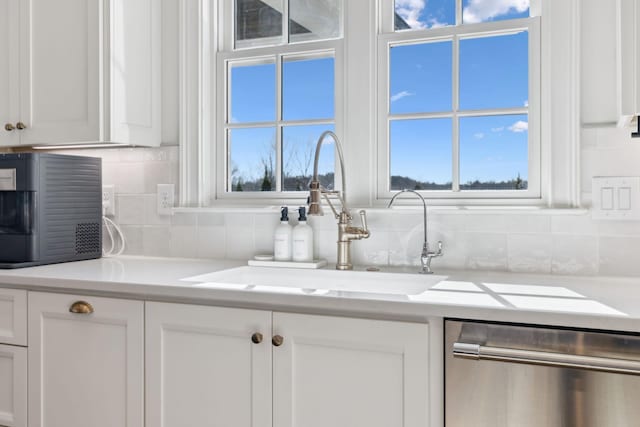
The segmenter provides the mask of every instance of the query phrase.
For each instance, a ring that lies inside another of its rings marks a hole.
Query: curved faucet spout
[[[386,208],[390,208],[393,204],[397,197],[405,193],[411,193],[417,196],[421,200],[423,205],[424,235],[424,239],[425,245],[428,241],[427,236],[427,209],[426,202],[423,196],[419,193],[413,190],[408,189],[404,189],[394,195]]]
[[[331,136],[335,143],[339,158],[341,177],[341,201],[343,205],[342,210],[347,211],[346,202],[346,182],[344,157],[341,143],[337,135],[331,131],[325,131],[318,139],[315,152],[314,165],[314,171],[310,186],[312,192],[311,196],[312,202],[320,202],[320,198],[319,191],[316,193],[318,200],[314,200],[313,190],[320,190],[320,185],[318,176],[319,160],[322,145],[327,136]]]
[[[424,197],[419,193],[413,190],[404,189],[393,196],[387,207],[390,208],[396,199],[396,198],[405,193],[411,193],[418,197],[422,201],[423,207],[423,222],[424,239],[421,257],[422,270],[421,273],[426,274],[432,274],[431,263],[432,258],[443,256],[442,247],[442,242],[438,242],[438,250],[435,252],[430,251],[429,248],[427,230],[427,206]]]

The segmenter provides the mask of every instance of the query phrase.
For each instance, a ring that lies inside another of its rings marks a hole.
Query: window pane
[[[461,40],[460,45],[460,105],[463,110],[473,109],[515,107],[528,106],[528,32],[523,32],[519,34]]]
[[[283,66],[283,120],[325,119],[334,117],[334,58],[306,59],[284,59]]]
[[[391,190],[413,189],[422,190],[452,190],[452,122],[450,118],[439,119],[401,120],[392,121],[390,127],[390,152]]]
[[[318,139],[323,132],[329,130],[334,131],[334,125],[321,125],[293,126],[283,128],[283,191],[306,191],[313,172],[314,164],[315,149]],[[332,138],[327,138],[323,144],[320,155],[318,172],[321,184],[326,188],[334,189],[335,149]]]
[[[289,13],[290,17],[289,22],[290,42],[296,42],[337,38],[341,36],[340,19],[342,12],[342,0],[289,0]]]
[[[528,186],[528,115],[510,115],[507,116],[469,117],[460,119],[460,178],[462,190],[526,190]]]
[[[452,42],[427,43],[392,47],[390,55],[390,110],[392,114],[424,112],[452,111]]]
[[[276,133],[275,128],[251,128],[249,129],[233,129],[229,131],[229,142],[228,191],[236,192],[249,191],[276,191],[275,175],[276,159]]]
[[[466,24],[509,19],[522,18],[529,17],[529,10],[530,0],[463,0],[463,22]]]
[[[232,64],[229,71],[230,79],[229,85],[230,95],[230,115],[227,120],[231,123],[263,122],[276,120],[276,68],[274,63],[248,65]]]
[[[436,28],[451,25],[455,25],[455,0],[395,0],[395,30],[421,29]]]
[[[279,44],[282,42],[282,22],[283,0],[269,0],[267,3],[260,0],[235,0],[236,22],[235,46],[237,48],[260,45]]]

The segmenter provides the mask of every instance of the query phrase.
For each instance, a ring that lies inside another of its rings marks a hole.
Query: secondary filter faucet
[[[336,134],[331,131],[326,131],[319,137],[316,147],[314,163],[314,174],[309,186],[310,190],[308,215],[315,216],[319,216],[323,215],[321,204],[322,196],[326,200],[338,221],[337,261],[336,270],[353,270],[350,249],[352,240],[358,240],[370,238],[370,232],[367,227],[366,213],[363,209],[359,211],[362,223],[362,228],[352,226],[351,222],[353,218],[350,213],[346,201],[346,191],[344,159],[341,144]],[[331,136],[335,143],[338,155],[341,171],[342,191],[328,191],[322,187],[319,181],[318,174],[319,157],[322,145],[327,136]],[[330,194],[336,197],[341,201],[341,209],[339,213],[335,208],[329,198]]]
[[[404,189],[393,196],[387,207],[390,208],[398,196],[407,193],[411,193],[417,196],[422,201],[423,207],[423,217],[424,225],[423,223],[424,239],[421,257],[421,263],[422,267],[421,274],[433,274],[431,267],[431,262],[433,258],[443,256],[443,245],[441,241],[438,242],[438,250],[434,252],[429,250],[427,227],[427,208],[425,199],[421,194],[413,190]]]

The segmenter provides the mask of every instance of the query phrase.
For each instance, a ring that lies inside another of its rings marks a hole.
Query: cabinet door
[[[0,425],[8,427],[27,427],[27,349],[22,347],[17,347],[4,345],[0,345]]]
[[[142,302],[102,298],[40,293],[29,293],[29,427],[143,427],[144,397],[143,393],[144,307]],[[72,306],[85,310],[85,314],[69,312]],[[74,305],[79,301],[87,301],[90,305]]]
[[[27,292],[23,290],[5,289],[0,289],[0,344],[6,344],[23,346],[27,346]]]
[[[161,73],[162,61],[162,30],[162,3],[157,0],[111,0],[111,141],[146,146],[160,146],[162,135],[162,77]]]
[[[9,131],[5,129],[6,125],[15,126],[19,118],[19,73],[18,69],[19,59],[18,29],[19,17],[19,3],[14,0],[0,0],[0,52],[3,52],[0,56],[0,146],[13,146],[18,144],[18,134],[16,130]]]
[[[274,427],[351,427],[356,426],[379,427],[428,427],[429,388],[428,365],[428,325],[420,324],[289,314],[274,313],[273,320],[274,334],[283,337],[282,345],[274,348]]]
[[[245,427],[271,427],[271,352],[270,334],[271,328],[271,312],[262,311],[157,303],[146,303],[146,318],[147,426],[152,427],[191,427],[214,426]],[[258,337],[252,337],[256,332],[263,335],[262,343],[254,343]]]
[[[20,119],[27,127],[19,133],[22,145],[98,141],[100,137],[100,69],[102,0],[21,0],[20,57],[21,92]]]

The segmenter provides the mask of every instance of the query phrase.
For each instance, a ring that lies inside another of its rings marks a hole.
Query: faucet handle
[[[443,243],[442,241],[438,241],[438,250],[436,254],[438,255],[442,255],[443,251]]]
[[[363,230],[364,232],[368,231],[367,219],[365,210],[360,210],[359,212],[361,219]]]

